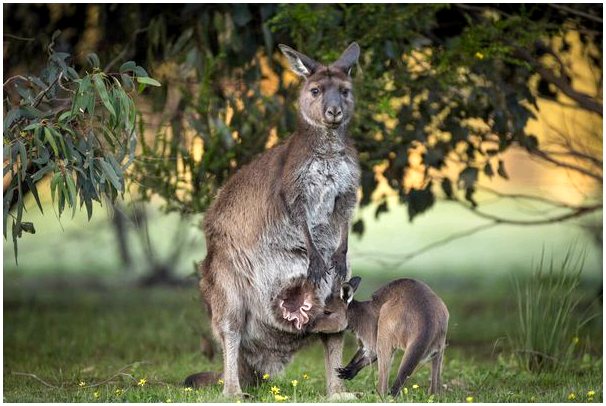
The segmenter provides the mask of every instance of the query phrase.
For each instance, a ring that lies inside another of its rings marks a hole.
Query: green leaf
[[[57,171],[58,172],[55,172],[51,181],[51,195],[52,201],[54,204],[56,197],[57,187],[58,183],[62,180],[62,177],[61,172]]]
[[[89,53],[86,58],[88,63],[94,68],[99,68],[100,66],[100,62],[99,58],[96,53]]]
[[[508,175],[506,172],[504,162],[503,160],[499,160],[498,165],[497,173],[503,178],[505,179],[509,179]]]
[[[119,71],[121,73],[123,73],[129,71],[134,71],[137,66],[135,62],[133,61],[127,61],[120,66]]]
[[[77,206],[77,193],[76,186],[72,177],[70,174],[66,174],[65,179],[67,186],[69,194],[69,199],[70,205],[72,208],[72,219],[75,215]]]
[[[139,77],[139,75],[136,79],[138,83],[153,86],[160,87],[161,85],[161,83],[154,79],[149,77]]]
[[[36,232],[33,223],[29,222],[22,222],[21,225],[21,229],[25,232],[32,234],[35,234]]]
[[[447,198],[447,199],[452,200],[454,197],[453,189],[451,181],[449,178],[444,178],[441,183],[441,187]]]
[[[26,178],[26,182],[42,214],[44,213],[38,193],[36,185],[36,184],[29,176],[27,177]]]
[[[113,117],[115,117],[116,113],[112,104],[109,99],[109,95],[103,80],[99,74],[95,74],[93,77],[93,81],[96,89],[101,99],[103,104]]]
[[[4,123],[4,133],[6,134],[7,131],[13,123],[21,117],[21,110],[17,108],[13,109],[12,109],[5,115],[3,125]]]
[[[48,127],[44,127],[44,132],[46,141],[50,144],[55,156],[59,156],[58,152],[58,148],[55,140],[53,136],[53,134]]]
[[[352,228],[352,232],[361,236],[363,235],[365,230],[364,221],[361,219],[360,219],[353,224]]]
[[[25,178],[28,165],[28,159],[27,154],[24,143],[20,140],[16,143],[16,145],[19,151],[20,157],[20,166],[23,178],[24,176]]]
[[[387,201],[385,200],[380,204],[378,205],[376,210],[375,213],[375,219],[378,219],[381,214],[386,213],[388,212],[388,208]]]
[[[102,159],[98,159],[101,166],[103,172],[112,184],[116,190],[121,191],[122,191],[122,186],[120,180],[116,174],[113,168],[109,163]]]

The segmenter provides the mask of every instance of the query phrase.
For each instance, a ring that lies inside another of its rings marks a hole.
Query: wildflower
[[[576,336],[572,338],[572,344],[576,345],[577,344],[578,344],[580,340],[578,336]]]
[[[95,399],[98,399],[100,397],[100,393],[99,391],[95,391],[94,394],[93,393]]]
[[[571,392],[568,396],[568,400],[572,400],[571,401],[575,399],[576,399],[576,394],[573,392]]]
[[[288,399],[288,396],[284,396],[277,394],[275,394],[275,400],[279,402],[280,401],[284,401]]]
[[[305,374],[304,372],[303,377],[304,380],[308,380],[309,378],[308,374],[306,372]]]
[[[298,381],[296,380],[292,380],[291,383],[293,387],[296,387],[298,385]]]
[[[267,373],[265,373],[262,377],[263,380],[268,380],[270,377],[271,376]]]
[[[472,396],[468,396],[466,399],[466,402],[469,403],[473,403],[474,399]]]
[[[147,382],[146,378],[141,378],[138,382],[138,386],[144,386]]]
[[[78,385],[81,387],[87,386],[86,385],[86,383],[84,381],[80,381]]]
[[[124,392],[124,390],[120,388],[119,388],[115,390],[115,395],[117,396],[121,396]]]
[[[191,392],[194,390],[190,387],[187,387],[183,390],[186,392]]]
[[[172,403],[172,400],[170,399],[166,399],[166,403]]]
[[[419,385],[417,384],[413,384],[412,387],[414,389],[418,389],[419,387]]]
[[[483,54],[480,52],[476,52],[475,56],[476,58],[481,60],[484,59],[484,54]]]
[[[408,388],[406,387],[403,388],[403,392],[406,396],[408,393]]]
[[[587,397],[591,397],[595,396],[595,391],[591,390],[587,392]]]
[[[278,387],[274,386],[272,386],[270,390],[272,394],[277,395],[280,393],[280,389]]]
[[[224,380],[222,379],[218,379],[217,383],[220,385],[223,385],[224,384]]]

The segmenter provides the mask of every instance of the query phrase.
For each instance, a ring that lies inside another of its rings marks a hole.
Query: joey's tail
[[[217,383],[222,378],[223,374],[219,372],[200,372],[189,376],[184,380],[183,385],[187,387],[199,388],[200,387],[209,386]]]
[[[419,337],[409,344],[405,351],[397,376],[391,388],[390,393],[394,397],[398,395],[407,378],[412,374],[420,362],[424,359],[428,346],[428,342],[423,337]]]

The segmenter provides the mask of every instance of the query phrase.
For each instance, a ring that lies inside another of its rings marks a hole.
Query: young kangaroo
[[[393,352],[397,349],[405,350],[396,379],[390,390],[391,396],[397,396],[406,380],[420,363],[432,360],[432,371],[430,393],[439,393],[442,362],[448,324],[449,314],[444,302],[424,283],[413,279],[398,279],[382,287],[373,294],[371,300],[360,302],[353,299],[353,295],[359,284],[361,278],[355,277],[343,285],[340,297],[334,296],[325,306],[325,314],[317,317],[309,328],[316,332],[335,332],[343,325],[343,317],[347,320],[347,327],[356,334],[360,345],[355,355],[348,365],[339,369],[339,377],[343,379],[352,379],[361,369],[378,360],[378,393],[384,395],[387,391],[389,374]]]
[[[331,293],[333,285],[349,277],[349,268],[346,260],[349,224],[355,207],[360,174],[356,152],[347,134],[347,126],[354,114],[354,100],[350,71],[357,62],[360,50],[356,43],[352,43],[336,62],[326,66],[284,45],[279,45],[294,72],[305,79],[299,97],[297,129],[289,139],[264,153],[242,168],[228,180],[205,215],[203,226],[206,239],[207,255],[200,267],[201,274],[200,289],[211,318],[213,331],[223,350],[224,395],[242,394],[241,383],[254,383],[254,377],[264,373],[275,375],[310,338],[305,328],[310,310],[316,313]],[[334,369],[340,365],[343,339],[341,334],[319,336],[324,342],[326,356],[327,390],[329,395],[345,390]],[[278,302],[279,312],[272,308],[272,302],[289,282],[300,277],[307,279],[313,287],[317,300],[292,307],[292,301]],[[197,374],[186,378],[186,383],[193,384],[198,381]]]

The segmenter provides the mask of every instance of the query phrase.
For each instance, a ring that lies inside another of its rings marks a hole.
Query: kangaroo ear
[[[340,296],[342,300],[348,304],[353,300],[353,296],[359,285],[361,278],[359,277],[354,277],[349,281],[342,284]]]
[[[307,56],[295,50],[288,46],[283,44],[279,44],[278,46],[283,54],[287,57],[292,70],[297,74],[301,76],[307,77],[314,73],[320,64]]]
[[[330,66],[341,70],[348,75],[350,75],[352,67],[357,64],[360,53],[360,47],[356,42],[352,42],[348,47],[343,53],[338,60],[331,64]]]

